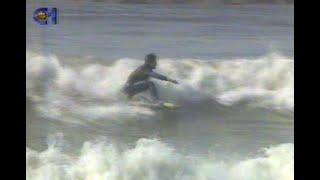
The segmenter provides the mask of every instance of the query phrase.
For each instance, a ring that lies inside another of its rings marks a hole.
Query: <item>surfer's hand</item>
[[[179,83],[175,80],[171,79],[169,79],[169,81],[175,84],[177,84]]]

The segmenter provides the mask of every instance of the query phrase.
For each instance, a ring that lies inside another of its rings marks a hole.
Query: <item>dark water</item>
[[[27,32],[28,49],[38,49],[45,52],[73,56],[97,56],[110,59],[127,57],[132,58],[140,58],[148,52],[154,52],[165,58],[186,58],[207,59],[241,57],[253,57],[260,56],[273,51],[278,51],[293,58],[293,21],[293,13],[294,7],[290,5],[259,5],[237,6],[222,6],[206,8],[187,5],[174,5],[170,6],[158,5],[123,5],[96,3],[87,3],[89,4],[60,5],[60,20],[59,25],[39,29],[29,17]],[[38,7],[29,5],[28,18],[33,7]]]

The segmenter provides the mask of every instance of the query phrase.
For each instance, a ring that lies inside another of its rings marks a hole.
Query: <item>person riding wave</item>
[[[151,80],[150,82],[150,77],[161,80],[170,82],[176,84],[178,84],[178,82],[163,75],[157,73],[152,70],[156,69],[157,63],[157,56],[152,53],[145,56],[145,63],[139,67],[134,71],[130,74],[127,80],[123,89],[123,91],[127,96],[130,99],[135,95],[144,91],[149,90],[150,92],[151,97],[154,102],[158,102],[161,103],[160,99],[159,98],[157,89],[155,85]]]

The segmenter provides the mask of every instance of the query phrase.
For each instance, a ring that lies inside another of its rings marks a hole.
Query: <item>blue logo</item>
[[[58,9],[56,8],[47,8],[44,7],[36,9],[33,15],[33,19],[36,20],[34,21],[41,25],[56,24],[58,24]]]

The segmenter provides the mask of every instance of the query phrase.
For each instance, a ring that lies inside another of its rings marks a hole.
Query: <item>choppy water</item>
[[[98,3],[88,3],[70,4],[56,3],[60,11],[60,22],[56,26],[38,27],[31,18],[27,18],[27,140],[27,179],[113,179],[117,180],[156,179],[199,179],[203,180],[220,179],[273,179],[277,180],[293,179],[293,128],[294,96],[293,23],[293,5],[256,5],[238,6],[196,7],[188,5],[122,5]],[[183,105],[181,109],[174,111],[158,111],[147,108],[128,106],[119,92],[129,73],[142,63],[143,55],[152,51],[160,56],[158,71],[178,80],[180,84],[176,86],[165,82],[155,81],[159,89],[161,98]],[[26,16],[30,17],[34,8],[46,3],[29,3]]]

